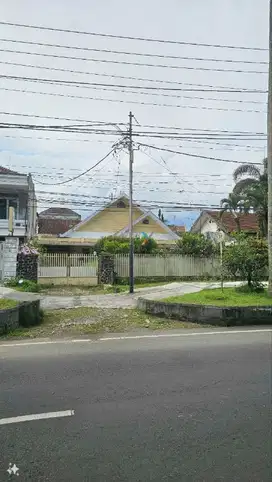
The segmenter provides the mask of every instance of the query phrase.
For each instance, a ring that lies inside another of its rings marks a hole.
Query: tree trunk
[[[235,215],[235,221],[237,228],[237,232],[240,233],[241,231],[240,221],[239,217],[236,217]]]

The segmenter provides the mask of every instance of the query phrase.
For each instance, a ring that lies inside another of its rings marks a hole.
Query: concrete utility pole
[[[129,292],[132,293],[134,292],[134,249],[133,226],[133,159],[134,155],[133,148],[133,138],[132,127],[133,115],[131,111],[129,114]]]
[[[268,103],[267,126],[267,151],[268,173],[268,243],[269,265],[269,281],[268,292],[272,297],[272,0],[270,0],[269,28],[269,69],[268,92]]]

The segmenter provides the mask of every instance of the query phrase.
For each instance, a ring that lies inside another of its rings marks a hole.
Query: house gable
[[[154,237],[154,239],[163,239],[163,238],[171,240],[178,240],[179,236],[175,233],[164,223],[150,211],[147,211],[135,221],[133,225],[133,232],[136,236],[144,232],[150,236]],[[118,235],[127,235],[129,231],[129,226],[125,226],[127,227],[120,232],[119,231]]]
[[[96,212],[62,235],[60,236],[75,238],[99,239],[103,237],[115,235],[118,236],[127,236],[129,228],[129,204],[128,197],[123,195],[109,204],[104,208]],[[132,212],[133,216],[133,230],[136,235],[144,232],[150,235],[152,234],[159,239],[174,240],[179,239],[177,235],[151,212],[147,211],[134,203]]]
[[[129,221],[129,205],[128,196],[123,195],[113,201],[100,210],[97,211],[81,222],[76,226],[62,235],[62,236],[73,237],[79,237],[93,239],[99,239],[102,237],[113,235],[126,227]],[[133,207],[133,221],[139,218],[145,211],[135,204]]]

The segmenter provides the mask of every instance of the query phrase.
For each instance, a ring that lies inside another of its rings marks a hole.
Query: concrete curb
[[[221,307],[209,305],[202,305],[183,303],[185,304],[175,303],[169,303],[161,301],[139,298],[137,304],[138,309],[152,315],[162,317],[169,319],[173,318],[182,321],[186,321],[219,326],[233,326],[266,325],[272,325],[272,306],[264,306],[260,307],[256,306],[236,307]]]

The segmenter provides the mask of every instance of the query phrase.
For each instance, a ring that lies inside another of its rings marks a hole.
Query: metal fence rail
[[[209,276],[220,276],[220,261],[216,258],[198,258],[176,255],[169,255],[164,257],[157,255],[141,255],[137,254],[134,258],[134,275],[136,278],[161,277],[167,278],[176,277],[193,277],[193,278]],[[124,254],[115,255],[115,271],[118,277],[125,278],[129,276],[129,256]]]
[[[96,277],[98,269],[98,260],[97,256],[85,254],[77,254],[55,253],[50,253],[40,256],[39,261],[39,277],[58,278],[68,277],[75,278]]]

